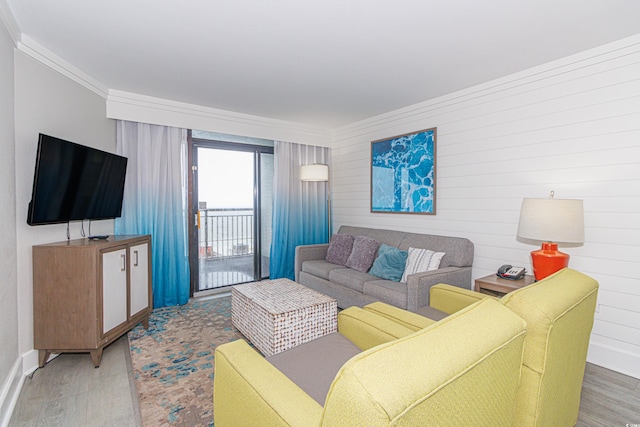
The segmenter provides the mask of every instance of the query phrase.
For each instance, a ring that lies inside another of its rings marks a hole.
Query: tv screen
[[[122,203],[127,163],[127,158],[43,134],[39,135],[38,145],[31,202],[29,204],[27,223],[33,225],[60,223],[88,219],[92,220],[116,218],[121,215]]]

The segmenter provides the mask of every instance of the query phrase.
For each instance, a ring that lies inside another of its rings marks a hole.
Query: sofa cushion
[[[329,280],[335,284],[340,285],[355,290],[359,292],[363,292],[364,284],[366,282],[374,280],[380,280],[380,279],[367,273],[348,268],[333,269],[329,274]]]
[[[348,270],[348,268],[337,264],[333,264],[324,260],[309,260],[302,263],[302,271],[306,272],[310,274],[324,279],[329,281],[330,272],[337,269],[341,269]]]
[[[398,282],[402,276],[405,268],[406,260],[408,255],[408,251],[403,251],[395,247],[384,244],[381,244],[378,251],[378,255],[373,264],[369,272],[371,274],[381,278]]]
[[[404,273],[402,274],[401,282],[406,283],[408,275],[416,273],[430,271],[438,269],[441,261],[445,254],[442,252],[436,252],[426,249],[413,248],[411,246],[408,251],[408,255]]]
[[[332,236],[327,250],[326,261],[335,264],[345,266],[353,248],[354,236],[343,234],[337,234]]]
[[[365,282],[363,288],[363,293],[373,297],[380,301],[384,301],[395,306],[406,308],[407,306],[407,286],[406,284],[389,280],[383,280],[379,279]]]
[[[352,357],[362,352],[354,344],[342,335],[336,332],[302,344],[286,351],[267,357],[266,359],[321,405],[324,406],[325,400],[333,380],[342,366]]]
[[[364,236],[356,236],[354,239],[353,249],[345,265],[361,272],[365,272],[369,270],[376,256],[379,244],[375,239]]]

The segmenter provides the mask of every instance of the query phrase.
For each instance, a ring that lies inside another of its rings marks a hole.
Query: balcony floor
[[[243,283],[254,281],[253,254],[221,258],[204,258],[199,260],[199,291],[203,291]],[[268,266],[268,258],[265,258],[262,264]],[[268,276],[268,272],[263,271],[263,276]]]

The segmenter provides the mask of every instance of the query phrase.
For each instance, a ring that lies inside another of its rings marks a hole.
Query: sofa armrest
[[[261,425],[280,426],[299,426],[320,425],[323,408],[312,398],[247,344],[243,339],[217,346],[215,352],[214,395],[213,399],[214,411],[214,422],[217,427]]]
[[[470,289],[471,281],[471,267],[448,267],[430,271],[412,274],[407,277],[407,310],[415,312],[419,307],[430,305],[429,301],[430,288],[435,285],[441,283],[445,283],[462,288]]]
[[[372,312],[367,311],[359,307],[353,306],[339,312],[338,318],[338,331],[359,348],[364,351],[383,343],[389,342],[408,335],[414,332],[414,331],[396,322]]]
[[[309,260],[324,260],[326,257],[327,251],[329,244],[327,243],[325,244],[301,245],[295,247],[295,259],[294,263],[295,273],[295,281],[298,282],[299,276],[299,272],[301,271],[303,262]]]
[[[452,314],[480,300],[488,298],[499,299],[489,295],[476,292],[468,289],[464,289],[446,284],[438,284],[430,288],[430,305],[431,307],[449,314]]]

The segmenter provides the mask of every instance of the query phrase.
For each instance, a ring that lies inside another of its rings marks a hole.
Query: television
[[[87,219],[91,220],[112,219],[120,216],[121,212],[127,163],[127,158],[40,133],[39,136],[32,194],[28,209],[27,224],[32,225],[54,224]]]

